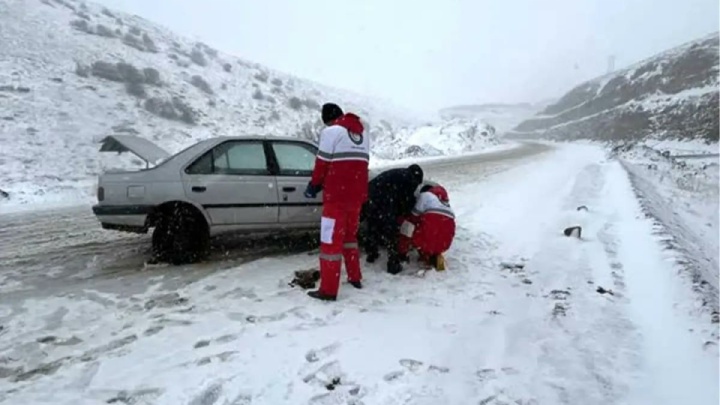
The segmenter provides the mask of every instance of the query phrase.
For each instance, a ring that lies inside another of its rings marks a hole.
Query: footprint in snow
[[[552,290],[549,295],[550,298],[558,300],[565,300],[572,294],[568,291],[562,290]]]
[[[355,387],[345,391],[334,391],[314,396],[308,401],[308,405],[364,405],[361,399],[362,393],[359,387]]]
[[[220,337],[216,339],[215,340],[216,343],[223,344],[228,343],[234,341],[238,339],[238,336],[233,334],[229,334]]]
[[[504,367],[499,370],[491,368],[487,368],[479,370],[475,373],[476,376],[480,382],[486,382],[498,379],[501,376],[512,376],[517,375],[520,373],[517,369],[510,367]]]
[[[365,395],[367,391],[361,386],[349,380],[347,376],[342,370],[338,361],[332,361],[324,364],[314,371],[308,374],[303,378],[303,382],[323,390],[323,393],[317,395],[310,399],[309,404],[317,405],[332,404],[362,404],[359,399]],[[326,347],[329,348],[336,347],[337,344]],[[332,352],[336,349],[328,349]]]
[[[336,342],[332,344],[319,349],[313,349],[307,352],[305,356],[306,361],[312,363],[316,362],[333,354],[341,346],[339,342]]]
[[[238,353],[237,351],[226,351],[217,354],[203,357],[198,360],[191,363],[185,363],[181,365],[186,366],[192,364],[196,366],[202,366],[215,362],[213,361],[225,362],[229,360],[232,356]]]
[[[106,403],[111,404],[130,404],[151,403],[165,391],[159,389],[151,388],[149,389],[143,389],[131,391],[119,391],[116,396],[107,400]]]
[[[144,331],[143,335],[147,337],[147,336],[151,336],[156,334],[163,330],[164,327],[162,326],[153,326]]]
[[[204,390],[190,401],[187,405],[212,405],[216,404],[220,397],[222,393],[222,383],[216,383],[211,385]]]
[[[405,367],[408,370],[412,372],[416,372],[420,370],[423,366],[423,362],[411,359],[401,359],[399,362],[401,366]]]
[[[275,314],[258,316],[250,314],[238,313],[233,312],[227,314],[228,318],[234,321],[238,321],[244,323],[249,323],[258,324],[279,321],[285,319],[288,315],[285,313],[279,313]]]
[[[423,362],[412,359],[401,359],[398,363],[407,370],[398,370],[388,373],[383,376],[383,380],[387,382],[393,382],[408,374],[408,372],[416,375],[422,371],[435,373],[446,374],[450,372],[450,368],[431,364],[426,367]]]

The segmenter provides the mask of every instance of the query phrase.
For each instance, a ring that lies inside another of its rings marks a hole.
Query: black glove
[[[308,187],[307,185],[305,192],[304,190],[304,196],[311,199],[316,197],[318,193],[322,191],[322,187],[321,185],[317,186],[312,185],[312,183],[308,183]]]

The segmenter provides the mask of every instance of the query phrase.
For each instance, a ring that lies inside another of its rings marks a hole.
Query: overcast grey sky
[[[427,109],[467,103],[536,101],[559,96],[577,83],[606,72],[608,55],[616,54],[616,66],[620,67],[719,29],[719,0],[362,0],[98,0],[107,6],[139,15],[162,24],[181,34],[193,36],[223,51],[281,70],[328,84],[390,99],[404,106]]]

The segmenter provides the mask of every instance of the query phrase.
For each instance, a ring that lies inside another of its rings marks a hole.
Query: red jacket
[[[418,249],[430,254],[439,254],[447,251],[450,247],[454,238],[456,229],[455,218],[454,213],[448,202],[447,193],[442,187],[433,187],[429,191],[421,193],[419,195],[411,216],[407,219],[416,225],[416,228],[412,238],[413,243]]]
[[[358,208],[367,200],[368,188],[368,171],[370,146],[368,136],[365,132],[364,126],[357,115],[348,112],[321,131],[319,148],[316,159],[311,181],[312,186],[323,186],[323,204],[336,204],[351,207]]]

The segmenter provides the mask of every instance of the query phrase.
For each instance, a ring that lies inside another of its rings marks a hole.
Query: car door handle
[[[296,191],[296,187],[284,187],[281,189],[285,192],[292,192]]]
[[[190,189],[194,192],[204,192],[206,191],[206,187],[204,186],[194,186]]]

